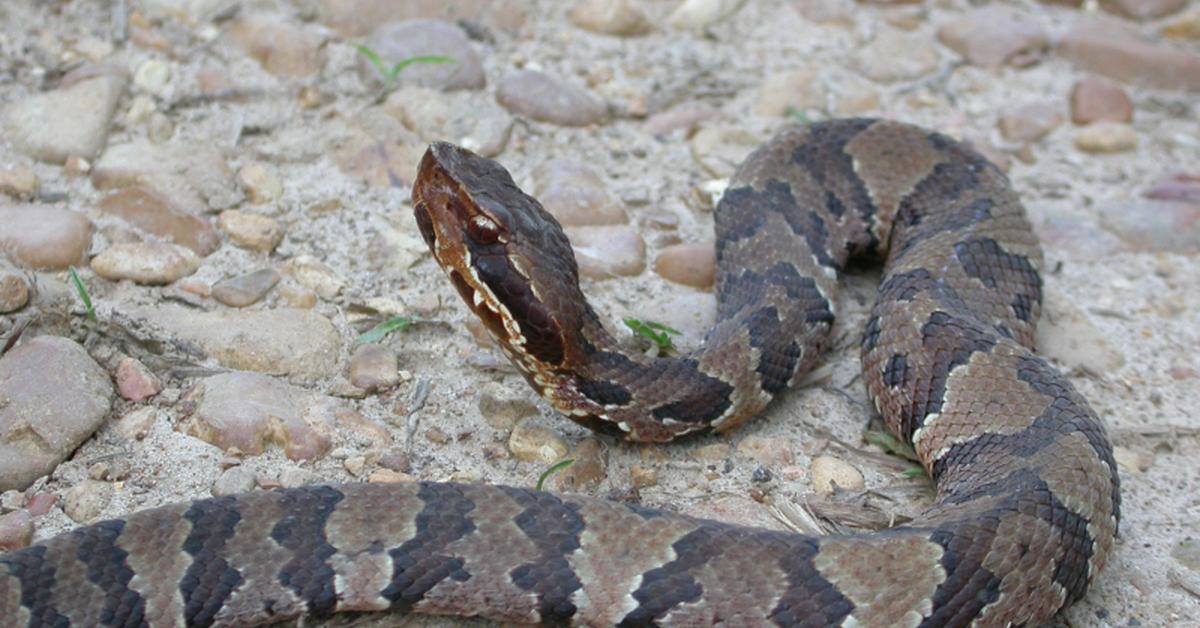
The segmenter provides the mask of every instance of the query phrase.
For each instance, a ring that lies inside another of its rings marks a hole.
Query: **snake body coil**
[[[980,155],[944,136],[889,121],[841,120],[785,131],[751,155],[739,169],[716,211],[718,321],[697,353],[656,360],[622,351],[579,291],[575,261],[561,227],[496,164],[448,144],[434,144],[423,159],[413,193],[416,219],[428,244],[460,293],[532,385],[560,412],[586,425],[637,440],[663,441],[685,433],[730,429],[756,414],[811,367],[828,337],[834,316],[838,275],[850,257],[886,255],[884,278],[863,337],[862,360],[868,392],[893,434],[912,444],[938,486],[935,505],[909,526],[867,535],[816,537],[728,525],[601,500],[504,487],[443,484],[321,486],[202,500],[155,509],[86,527],[0,558],[0,623],[7,625],[248,625],[348,610],[388,610],[489,617],[512,622],[571,622],[590,625],[979,626],[1037,625],[1083,596],[1110,553],[1120,510],[1117,472],[1102,424],[1069,382],[1031,350],[1041,303],[1041,252],[1018,200],[1003,175]]]

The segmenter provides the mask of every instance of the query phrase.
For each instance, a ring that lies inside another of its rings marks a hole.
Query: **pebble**
[[[476,396],[476,403],[480,413],[487,423],[493,427],[506,430],[511,428],[518,422],[525,418],[537,415],[539,411],[537,405],[528,399],[528,394],[523,391],[516,391],[494,382],[485,384]]]
[[[711,288],[714,282],[715,266],[715,248],[713,242],[703,242],[674,245],[664,248],[656,259],[654,265],[654,271],[667,280],[702,289]]]
[[[646,34],[654,29],[641,4],[634,0],[583,0],[570,11],[569,18],[572,23],[581,28],[598,33],[619,36],[634,36]]]
[[[17,510],[0,516],[0,552],[10,552],[27,547],[31,544],[33,536],[33,518],[26,510]]]
[[[1114,348],[1098,328],[1092,323],[1088,314],[1072,301],[1070,297],[1052,286],[1046,286],[1043,297],[1046,312],[1036,330],[1036,345],[1040,354],[1057,362],[1070,371],[1082,369],[1098,373],[1111,373],[1125,364],[1124,354]]]
[[[812,459],[810,466],[811,485],[818,493],[829,494],[839,491],[855,491],[862,490],[865,485],[862,473],[852,465],[840,459],[829,456],[818,456]]]
[[[1134,83],[1163,89],[1200,90],[1200,55],[1141,40],[1135,31],[1103,21],[1082,20],[1063,37],[1057,49],[1058,53],[1081,69],[1127,83]]]
[[[600,280],[621,276],[636,276],[644,271],[646,264],[645,242],[636,229],[625,225],[570,227],[564,229],[572,245],[578,264],[580,275],[585,278]]]
[[[167,63],[157,59],[149,59],[141,64],[135,72],[133,78],[133,85],[142,91],[161,97],[170,83],[171,75],[171,68]]]
[[[514,114],[526,116],[534,120],[562,126],[586,126],[605,123],[608,118],[607,106],[602,100],[584,88],[535,70],[516,70],[505,75],[497,87],[496,96],[497,102]]]
[[[666,19],[673,28],[688,30],[701,30],[719,21],[727,18],[739,9],[745,0],[683,0]]]
[[[212,486],[211,493],[214,497],[221,497],[235,495],[252,491],[257,485],[257,475],[254,470],[244,466],[238,465],[225,470],[221,473]]]
[[[568,492],[583,492],[597,487],[607,476],[607,451],[601,442],[594,438],[586,438],[580,442],[569,456],[574,462],[554,475],[554,484],[559,491]]]
[[[162,391],[163,386],[159,378],[140,361],[135,358],[126,356],[118,362],[115,375],[118,393],[124,399],[134,402],[141,402],[153,397]]]
[[[1085,77],[1074,84],[1070,94],[1071,122],[1082,125],[1103,121],[1126,123],[1132,122],[1133,106],[1128,94],[1118,85],[1100,77]]]
[[[321,478],[316,474],[304,469],[292,466],[288,466],[281,471],[278,478],[280,485],[284,488],[296,488],[316,484],[320,482]]]
[[[199,256],[208,256],[220,246],[220,239],[216,231],[208,220],[180,206],[169,196],[147,186],[131,186],[116,191],[103,198],[97,206],[104,212],[116,216],[125,222],[141,230],[172,241],[190,249]]]
[[[1136,251],[1167,252],[1192,255],[1200,253],[1200,202],[1172,202],[1140,199],[1136,200],[1117,200],[1101,204],[1096,208],[1102,225],[1120,238],[1123,242]]]
[[[1200,39],[1200,8],[1178,17],[1165,25],[1161,31],[1163,35],[1174,38],[1195,40]]]
[[[32,169],[22,167],[0,170],[0,192],[16,199],[28,200],[37,195],[40,190],[40,179]]]
[[[1200,175],[1177,174],[1157,181],[1144,191],[1142,195],[1146,198],[1161,200],[1200,202]]]
[[[160,242],[115,243],[91,260],[91,269],[102,277],[114,281],[128,279],[142,285],[165,285],[192,274],[199,268],[200,260],[192,250],[178,245]]]
[[[486,86],[486,77],[480,59],[461,28],[450,22],[439,20],[418,19],[384,23],[372,32],[364,43],[383,59],[387,66],[415,56],[443,56],[454,60],[450,63],[414,63],[403,69],[395,78],[399,85],[414,85],[442,90],[478,90]],[[360,54],[358,66],[361,75],[377,84],[383,80],[378,71],[365,55]]]
[[[409,483],[416,482],[417,478],[407,473],[386,469],[377,469],[370,474],[366,480],[370,483]]]
[[[529,13],[533,10],[527,0],[456,0],[449,2],[442,0],[407,0],[403,3],[392,0],[324,0],[317,6],[317,14],[320,20],[347,36],[360,35],[371,32],[377,25],[393,21],[420,18],[467,21],[507,31],[515,31],[523,26]]]
[[[321,47],[326,38],[319,29],[304,25],[298,25],[265,15],[250,15],[233,21],[228,30],[229,37],[251,57],[258,61],[267,72],[280,77],[306,77],[318,74],[322,67]]]
[[[508,442],[508,449],[518,460],[529,462],[537,462],[547,464],[554,463],[567,455],[569,448],[565,441],[553,430],[539,426],[531,425],[528,419],[517,424],[511,432]]]
[[[938,51],[922,36],[889,30],[884,30],[873,40],[853,55],[853,67],[866,78],[879,82],[888,83],[915,79],[935,71],[939,62]]]
[[[68,490],[64,495],[63,504],[63,512],[76,523],[90,523],[101,514],[111,501],[114,492],[113,485],[108,482],[91,479],[86,479]]]
[[[1039,60],[1049,46],[1049,37],[1045,29],[1032,17],[1007,7],[993,5],[971,10],[961,18],[943,25],[937,32],[939,41],[964,57],[968,63],[979,66],[994,67],[1006,64],[1017,67],[1027,66]]]
[[[119,419],[116,423],[116,430],[122,436],[130,440],[142,440],[149,434],[158,417],[158,409],[149,405],[133,409]]]
[[[377,463],[383,468],[398,472],[406,473],[411,470],[411,461],[407,453],[399,448],[394,448],[384,451]]]
[[[1156,19],[1169,15],[1178,11],[1188,4],[1188,0],[1099,0],[1100,8],[1130,18],[1141,20]]]
[[[280,281],[281,275],[273,269],[267,268],[245,274],[221,280],[212,286],[211,296],[220,303],[233,307],[245,307],[258,302]]]
[[[238,210],[231,209],[222,212],[218,219],[218,225],[229,237],[234,244],[243,248],[265,252],[271,252],[279,245],[285,235],[283,226],[278,221],[271,217]]]
[[[495,157],[503,151],[511,135],[514,117],[492,99],[483,94],[464,92],[443,93],[429,88],[411,86],[398,88],[387,99],[385,107],[388,114],[400,120],[419,136],[422,144],[449,138],[457,138],[458,144],[485,157]]]
[[[827,94],[823,83],[815,70],[807,69],[784,72],[769,75],[759,87],[753,109],[755,114],[766,117],[783,117],[791,111],[824,110],[827,103]]]
[[[1181,564],[1190,570],[1200,572],[1200,539],[1189,538],[1180,540],[1171,551],[1171,556]]]
[[[28,303],[30,294],[28,285],[22,275],[8,270],[0,269],[0,314],[5,314],[17,311],[22,308]]]
[[[1041,139],[1061,124],[1062,116],[1056,106],[1049,103],[1035,102],[1017,106],[1008,110],[1002,114],[999,120],[999,128],[1003,137],[1007,140],[1015,142],[1033,142]]]
[[[221,152],[211,145],[175,142],[161,145],[144,140],[136,140],[132,142],[110,146],[95,163],[91,171],[92,182],[97,189],[110,189],[138,185],[150,186],[172,199],[173,203],[197,215],[211,209],[218,210],[235,206],[243,200],[243,195]]]
[[[202,379],[183,398],[194,405],[194,410],[179,426],[180,430],[233,454],[260,455],[270,443],[280,445],[291,460],[312,460],[324,456],[331,448],[330,434],[308,419],[306,410],[313,400],[311,393],[266,375],[244,372],[229,372]]]
[[[784,466],[790,464],[794,461],[793,445],[785,439],[779,438],[756,436],[747,436],[738,444],[737,449],[739,454],[753,459],[763,466]]]
[[[655,136],[663,136],[678,130],[688,135],[698,126],[719,116],[719,112],[704,103],[687,102],[670,109],[650,116],[643,122],[642,127],[645,132]]]
[[[90,220],[81,214],[63,209],[34,205],[0,205],[0,224],[5,225],[0,231],[0,248],[16,263],[30,268],[48,270],[66,270],[70,265],[82,265],[91,246],[94,228]]]
[[[611,195],[603,179],[585,164],[567,159],[553,159],[545,162],[535,169],[532,175],[535,183],[533,194],[552,215],[564,226],[612,225],[629,223],[626,212]]]
[[[630,483],[635,488],[645,488],[654,486],[658,484],[657,471],[653,468],[640,465],[632,465],[630,468]]]
[[[338,273],[316,258],[310,255],[299,255],[288,261],[284,266],[284,271],[303,286],[311,290],[323,299],[328,300],[333,299],[344,288],[346,281]]]
[[[1088,125],[1076,133],[1075,142],[1076,147],[1086,152],[1095,153],[1116,153],[1128,151],[1136,148],[1138,141],[1137,133],[1127,124],[1112,122],[1099,122]]]
[[[126,83],[125,77],[118,73],[105,73],[53,91],[32,95],[7,107],[0,116],[7,131],[6,141],[19,151],[38,160],[60,164],[72,155],[93,159],[103,151],[106,144],[110,126]]]
[[[762,138],[736,125],[719,124],[702,128],[693,135],[689,142],[689,149],[693,157],[708,174],[719,179],[727,179],[732,175],[739,164],[755,149],[762,144]]]
[[[371,392],[391,388],[399,383],[398,355],[389,347],[383,345],[371,343],[361,345],[355,349],[351,356],[348,368],[348,378],[355,387]]]
[[[136,309],[130,314],[194,344],[226,368],[305,378],[326,377],[336,370],[341,343],[341,337],[328,319],[313,311],[300,309],[248,310],[219,310],[200,312],[174,305],[165,305]]]
[[[1113,446],[1113,458],[1123,471],[1136,474],[1144,473],[1153,465],[1154,455],[1139,452],[1120,446]]]
[[[237,180],[251,204],[261,204],[273,202],[279,198],[283,192],[282,183],[275,169],[265,164],[257,162],[253,162],[243,166],[237,173]]]
[[[127,479],[132,469],[128,458],[112,458],[112,459],[98,461],[90,465],[87,470],[89,478],[96,480],[117,481],[123,481]]]
[[[27,340],[0,357],[0,413],[0,490],[23,490],[38,477],[47,474],[99,428],[110,409],[113,393],[108,374],[91,358],[83,347],[69,339],[46,335]]]

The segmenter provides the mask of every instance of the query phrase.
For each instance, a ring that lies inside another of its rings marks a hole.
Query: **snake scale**
[[[728,430],[756,414],[811,367],[830,336],[838,278],[849,258],[886,256],[884,276],[862,338],[862,363],[869,396],[895,436],[912,444],[937,486],[936,502],[911,525],[863,535],[815,537],[696,519],[629,504],[508,487],[435,483],[317,486],[208,499],[158,508],[87,526],[0,558],[0,623],[6,626],[250,625],[344,611],[394,611],[488,617],[509,622],[600,625],[961,626],[1039,625],[1082,596],[1110,555],[1121,501],[1116,468],[1102,423],[1069,382],[1031,350],[1042,298],[1041,252],[1021,205],[1002,173],[977,153],[945,136],[895,122],[848,118],[784,130],[742,163],[715,211],[718,318],[701,349],[685,356],[653,358],[621,349],[583,297],[568,240],[555,220],[517,187],[502,166],[444,142],[429,147],[413,187],[414,211],[422,234],[452,282],[535,389],[561,413],[588,426],[643,441],[664,441],[686,433]]]

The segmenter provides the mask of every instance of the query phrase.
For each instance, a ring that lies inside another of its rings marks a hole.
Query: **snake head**
[[[412,191],[415,219],[430,250],[472,311],[479,317],[508,356],[538,388],[544,390],[554,382],[535,381],[535,375],[547,380],[553,372],[577,357],[579,323],[587,306],[578,287],[578,273],[571,247],[559,224],[537,201],[520,190],[508,172],[497,163],[448,143],[431,144],[421,161]]]

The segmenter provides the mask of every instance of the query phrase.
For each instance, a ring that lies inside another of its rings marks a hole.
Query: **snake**
[[[830,343],[839,281],[852,259],[883,260],[883,276],[861,342],[862,373],[869,397],[892,435],[911,446],[937,488],[931,507],[904,526],[863,533],[812,535],[711,521],[625,502],[505,486],[432,482],[318,485],[182,502],[85,526],[0,557],[0,623],[9,626],[237,626],[325,616],[344,611],[441,614],[530,624],[615,626],[1041,626],[1084,595],[1111,555],[1120,517],[1119,478],[1103,423],[1067,378],[1034,352],[1034,333],[1043,300],[1042,253],[1023,206],[1003,173],[982,155],[948,136],[899,122],[874,119],[838,119],[782,129],[738,166],[714,211],[716,322],[695,352],[652,356],[611,334],[581,292],[577,262],[561,225],[497,163],[449,143],[433,143],[421,160],[411,193],[416,223],[430,250],[466,303],[533,388],[558,412],[588,427],[636,441],[661,442],[689,434],[724,432],[763,412],[771,400],[802,378]]]

